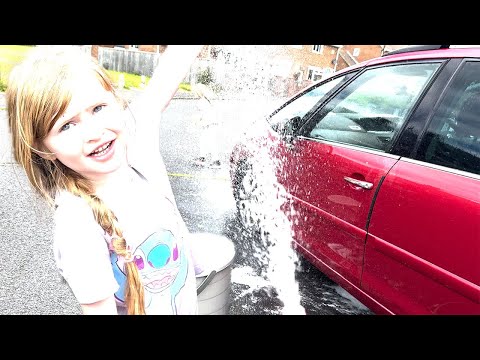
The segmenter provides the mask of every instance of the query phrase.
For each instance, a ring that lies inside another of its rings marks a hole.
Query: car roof
[[[341,70],[337,74],[342,72],[369,65],[373,65],[409,60],[435,59],[450,58],[461,58],[465,57],[480,58],[480,46],[476,45],[452,45],[448,48],[442,48],[430,50],[415,50],[418,46],[413,46],[412,51],[408,51],[408,47],[404,49],[401,49],[401,53],[396,51],[391,54],[386,54],[380,57],[370,59]],[[426,45],[425,49],[429,49]]]

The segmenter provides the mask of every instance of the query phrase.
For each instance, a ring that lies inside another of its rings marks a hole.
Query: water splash
[[[257,96],[272,96],[277,93],[278,87],[277,79],[280,82],[288,76],[290,69],[293,64],[292,60],[285,57],[282,53],[282,46],[270,45],[223,45],[221,46],[216,46],[215,59],[211,68],[213,74],[216,91],[220,92],[224,98],[249,98]]]
[[[248,158],[248,171],[242,183],[243,188],[251,190],[251,192],[246,191],[245,200],[240,200],[239,205],[242,209],[242,201],[248,210],[244,214],[244,224],[253,228],[259,233],[260,242],[252,246],[252,255],[260,266],[260,276],[267,278],[275,289],[279,299],[283,302],[282,314],[305,315],[305,310],[301,304],[301,298],[298,283],[295,276],[297,269],[298,255],[292,247],[293,237],[292,225],[286,213],[282,210],[287,200],[285,188],[277,180],[275,173],[281,161],[276,154],[270,151],[276,147],[260,146],[252,144],[250,150],[253,155]],[[246,135],[247,139],[254,134],[265,134],[268,126],[265,121],[258,121],[249,130]]]
[[[286,214],[281,210],[285,200],[285,190],[278,182],[275,176],[275,170],[280,159],[269,151],[269,147],[258,148],[254,145],[251,150],[256,155],[249,158],[253,178],[244,178],[254,188],[247,206],[250,210],[245,216],[245,224],[249,227],[259,230],[259,243],[251,244],[250,248],[252,260],[259,265],[259,278],[267,279],[276,291],[268,291],[278,297],[283,304],[282,314],[305,314],[305,310],[301,304],[299,286],[295,277],[299,257],[292,247],[292,226]],[[234,134],[244,134],[239,138],[235,138],[234,142],[243,138],[257,137],[266,134],[268,124],[263,120],[265,115],[284,99],[278,97],[271,80],[277,75],[278,70],[272,61],[274,53],[278,50],[276,46],[263,45],[251,46],[223,46],[218,48],[217,58],[213,70],[215,85],[219,98],[228,99],[235,99],[239,111],[234,111],[234,117],[216,116],[223,121],[220,126],[230,137]],[[218,106],[215,111],[221,112]]]

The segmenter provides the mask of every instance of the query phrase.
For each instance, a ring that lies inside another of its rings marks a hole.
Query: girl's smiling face
[[[79,73],[72,93],[72,99],[65,112],[55,123],[42,143],[52,155],[47,158],[56,159],[68,167],[86,178],[95,182],[101,182],[121,167],[126,163],[126,145],[124,133],[126,113],[113,94],[105,89],[92,71]]]

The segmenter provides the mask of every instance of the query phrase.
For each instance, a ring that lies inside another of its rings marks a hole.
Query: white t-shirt
[[[145,141],[149,133],[142,129],[135,134],[141,136],[140,140],[131,142],[129,146],[129,164],[135,164],[135,169],[130,166],[128,181],[117,196],[101,197],[106,205],[112,209],[117,218],[128,246],[132,249],[134,261],[138,268],[144,287],[146,314],[198,314],[195,273],[203,272],[202,265],[195,261],[188,244],[189,233],[175,203],[165,166],[156,146],[158,140],[153,137],[150,144]],[[124,271],[124,259],[117,256],[109,247],[110,238],[95,220],[91,208],[84,199],[64,191],[57,194],[56,201],[54,243],[54,253],[57,265],[79,302],[87,304],[102,300],[115,293],[118,314],[125,314],[124,297],[126,278]]]
[[[124,238],[132,249],[133,259],[139,271],[144,287],[146,314],[197,314],[196,283],[194,262],[188,242],[188,231],[174,203],[153,184],[147,181],[131,168],[131,180],[121,197],[102,199],[114,212],[122,229]],[[86,201],[67,192],[62,192],[56,197],[57,207],[55,214],[55,257],[59,268],[80,303],[89,303],[101,300],[115,293],[119,313],[126,313],[124,298],[126,279],[124,271],[124,260],[109,249],[110,236],[106,234],[94,219],[92,211]]]

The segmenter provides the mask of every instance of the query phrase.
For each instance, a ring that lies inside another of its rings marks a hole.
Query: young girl
[[[33,188],[55,207],[54,255],[60,272],[69,285],[82,307],[84,314],[197,314],[196,280],[194,262],[187,240],[188,231],[177,209],[164,164],[159,152],[159,122],[162,112],[166,107],[202,46],[169,46],[161,56],[153,76],[146,89],[129,105],[122,100],[108,76],[92,57],[75,48],[57,47],[33,50],[23,63],[12,70],[6,92],[7,108],[15,160],[23,167]]]

